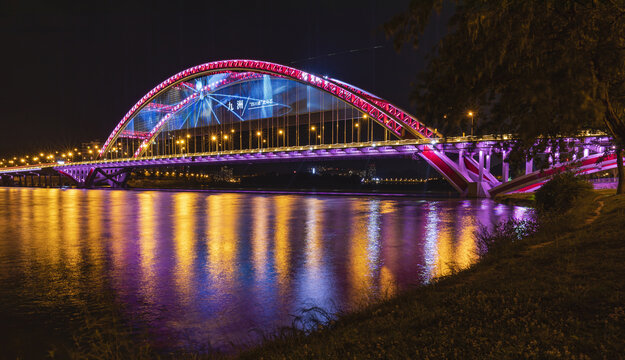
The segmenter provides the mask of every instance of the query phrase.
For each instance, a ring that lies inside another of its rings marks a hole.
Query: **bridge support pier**
[[[479,165],[478,170],[479,168],[478,177],[478,183],[483,183],[484,175],[484,154],[482,150],[479,150],[479,154],[478,157],[479,161],[478,162]]]
[[[469,182],[465,196],[471,198],[489,198],[490,196],[488,190],[487,190],[485,182]]]
[[[530,159],[526,161],[525,169],[525,173],[526,175],[532,173],[533,171],[533,159]]]
[[[111,168],[107,169],[97,168],[91,168],[81,184],[84,188],[91,188],[100,185],[108,185],[112,188],[126,188],[127,184],[132,168]]]
[[[505,151],[503,151],[502,154],[502,183],[506,183],[509,179],[509,163],[505,160],[507,160],[508,153]]]
[[[14,180],[12,176],[1,176],[0,178],[2,186],[14,186]]]

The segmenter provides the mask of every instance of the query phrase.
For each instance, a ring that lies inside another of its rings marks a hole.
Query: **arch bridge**
[[[406,156],[423,159],[447,180],[462,196],[487,197],[502,193],[532,191],[548,180],[552,174],[574,167],[578,173],[590,173],[616,167],[616,157],[609,153],[610,139],[603,134],[586,134],[566,140],[572,151],[561,157],[556,152],[548,156],[549,168],[545,171],[537,170],[531,160],[526,163],[525,174],[512,179],[506,159],[507,155],[505,143],[514,140],[510,135],[447,138],[390,102],[359,88],[336,79],[320,76],[287,66],[258,60],[225,60],[202,64],[177,73],[156,86],[135,103],[117,124],[101,148],[97,160],[60,164],[56,163],[0,169],[3,184],[47,185],[48,177],[59,176],[59,184],[64,179],[81,187],[106,186],[123,187],[132,169],[168,166],[182,166],[221,163],[254,162]],[[500,163],[501,173],[496,175],[491,172],[492,163]]]

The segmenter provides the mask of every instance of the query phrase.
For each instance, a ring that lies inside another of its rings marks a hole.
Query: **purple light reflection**
[[[138,327],[146,328],[155,346],[164,349],[229,349],[229,344],[258,340],[258,331],[269,331],[292,322],[292,316],[307,307],[316,306],[329,310],[352,309],[369,300],[391,295],[399,290],[422,284],[449,272],[452,264],[463,267],[475,260],[474,230],[479,222],[488,225],[511,216],[520,217],[530,216],[525,208],[500,205],[488,200],[425,200],[406,197],[369,197],[277,194],[75,190],[9,188],[0,190],[0,256],[0,280],[26,274],[18,289],[0,281],[0,298],[7,304],[42,303],[57,316],[71,319],[76,315],[71,306],[99,309],[107,305],[93,299],[95,294],[110,292],[115,295],[113,300]],[[11,310],[19,315],[24,307],[15,305]]]

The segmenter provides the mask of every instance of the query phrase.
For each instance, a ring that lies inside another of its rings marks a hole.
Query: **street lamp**
[[[471,136],[475,135],[474,134],[474,115],[473,111],[469,111],[467,115],[471,117]]]

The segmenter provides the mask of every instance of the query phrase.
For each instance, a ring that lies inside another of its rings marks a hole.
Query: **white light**
[[[201,81],[197,81],[196,84],[196,90],[200,91],[202,89],[202,85]]]

